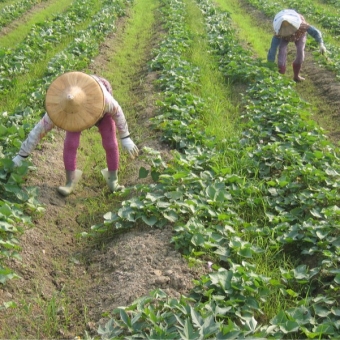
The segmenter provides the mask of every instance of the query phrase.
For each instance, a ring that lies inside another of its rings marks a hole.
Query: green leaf
[[[165,209],[170,207],[171,205],[171,203],[164,201],[160,201],[160,200],[156,202],[156,206],[161,209]]]
[[[0,136],[4,136],[7,132],[7,128],[2,125],[0,125]]]
[[[154,216],[148,217],[144,215],[143,214],[142,219],[144,222],[145,223],[150,226],[152,226],[157,223],[158,219],[158,218]]]
[[[0,266],[0,283],[4,284],[6,281],[11,279],[19,277],[19,276],[9,269],[8,268],[4,268]]]
[[[299,307],[293,308],[287,310],[286,313],[294,320],[300,325],[307,324],[309,324],[311,319],[311,314],[310,310],[303,306]]]
[[[214,254],[219,255],[219,256],[221,260],[227,260],[227,259],[230,255],[230,250],[226,247],[220,246],[216,246],[218,247],[214,250]]]
[[[337,274],[334,279],[334,281],[338,284],[340,284],[340,274]]]
[[[249,248],[242,248],[244,249],[240,249],[238,252],[239,255],[246,258],[252,258],[252,253],[253,253],[251,249]]]
[[[313,216],[317,218],[322,219],[323,217],[317,209],[312,209],[310,212]]]
[[[182,335],[181,339],[186,340],[195,340],[199,338],[199,332],[195,332],[191,323],[189,319],[186,319],[184,323],[184,326],[182,331],[180,331],[181,335]]]
[[[272,319],[270,320],[271,324],[275,325],[279,325],[283,324],[288,321],[287,317],[284,311],[282,310],[280,310],[278,314]]]
[[[271,195],[274,196],[278,196],[278,192],[277,189],[273,188],[269,188],[268,190]]]
[[[209,337],[217,332],[219,328],[219,324],[217,323],[216,323],[215,319],[211,314],[204,319],[204,323],[202,328],[204,336],[204,338],[208,338]]]
[[[139,170],[139,179],[142,179],[147,177],[149,173],[149,170],[145,169],[147,168],[141,167]]]
[[[315,332],[321,336],[323,335],[330,334],[334,334],[334,328],[332,324],[328,323],[323,323],[325,324],[320,324],[314,329],[314,333]]]
[[[164,212],[163,216],[168,220],[173,223],[177,221],[178,220],[178,216],[175,210],[170,210],[172,211],[168,211]]]
[[[339,175],[340,174],[333,169],[327,168],[325,171],[326,174],[330,176],[334,176],[338,177]]]
[[[131,326],[131,320],[127,314],[124,309],[120,309],[120,316],[122,321],[130,328]]]
[[[194,234],[192,238],[191,237],[191,242],[196,246],[203,246],[203,245],[205,241],[205,237],[201,234]]]
[[[173,191],[165,193],[165,196],[171,200],[177,200],[182,198],[183,196],[183,192],[177,191]]]
[[[296,296],[300,295],[291,289],[286,289],[286,291],[289,295],[293,297],[298,297]]]
[[[186,178],[188,176],[188,172],[181,171],[177,171],[174,175],[173,173],[173,178],[177,180],[179,179]]]
[[[281,286],[281,287],[283,286],[281,282],[278,280],[274,279],[270,279],[269,282],[271,285],[276,286]]]
[[[153,170],[151,172],[151,178],[152,178],[154,182],[157,182],[158,181],[161,174],[160,173],[160,172]]]
[[[11,224],[3,221],[0,221],[0,230],[6,232],[10,232],[14,233],[17,232],[17,228]]]
[[[128,206],[124,207],[123,207],[118,210],[118,216],[129,221],[134,222],[136,221],[136,211],[130,207]]]
[[[257,324],[257,322],[255,318],[254,317],[250,317],[252,318],[246,320],[245,323],[249,331],[255,332]]]
[[[165,197],[164,196],[163,194],[159,194],[151,192],[146,194],[146,199],[152,202],[156,202],[161,199]]]
[[[146,206],[144,202],[142,202],[139,198],[135,197],[137,198],[133,198],[129,201],[130,203],[130,207],[133,208],[140,210],[144,208]]]
[[[202,318],[194,309],[195,308],[190,307],[191,315],[192,320],[194,325],[199,329],[200,329],[204,322]]]
[[[0,208],[0,214],[4,216],[8,216],[7,217],[11,216],[13,212],[11,208],[6,204],[3,204]]]
[[[299,325],[296,321],[288,320],[288,321],[282,324],[280,324],[280,330],[285,333],[290,333],[298,331],[299,327]]]
[[[332,315],[333,314],[337,316],[340,316],[340,308],[333,308],[335,307],[331,308]]]
[[[324,308],[324,307],[317,304],[313,305],[313,307],[316,315],[317,315],[321,317],[326,317],[332,312],[328,309]]]
[[[223,183],[217,183],[219,184],[214,184],[207,187],[205,191],[207,195],[208,198],[213,201],[218,202],[220,203],[225,201],[225,198],[229,197],[231,195],[227,195],[227,193],[225,187]]]
[[[11,308],[16,308],[18,305],[13,301],[7,301],[9,302],[4,302],[3,304],[6,309]]]
[[[298,280],[309,279],[309,275],[307,270],[307,266],[305,265],[301,265],[293,269],[294,277]]]
[[[231,289],[231,281],[233,276],[233,272],[232,271],[228,271],[224,269],[222,269],[217,272],[216,272],[209,274],[209,276],[213,284],[220,286],[222,289],[226,289],[227,290]]]
[[[229,319],[228,320],[228,325],[224,325],[223,328],[223,334],[222,334],[217,338],[220,339],[237,339],[241,332],[239,331],[239,327],[235,324]]]
[[[259,304],[257,300],[255,298],[251,297],[247,297],[245,301],[245,305],[246,305],[254,310],[260,310]]]
[[[109,222],[113,222],[117,220],[118,219],[118,215],[117,214],[112,212],[109,212],[105,214],[104,215],[103,217],[105,221]]]

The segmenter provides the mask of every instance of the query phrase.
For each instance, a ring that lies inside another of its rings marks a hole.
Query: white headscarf
[[[276,15],[273,21],[273,26],[276,34],[278,34],[281,27],[283,21],[287,21],[289,23],[297,29],[299,29],[300,26],[302,22],[302,20],[300,16],[295,10],[289,9],[285,9],[276,14]]]

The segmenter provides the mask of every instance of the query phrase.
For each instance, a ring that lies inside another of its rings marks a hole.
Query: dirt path
[[[320,66],[315,62],[311,53],[306,53],[306,57],[302,71],[306,76],[307,82],[303,83],[297,85],[299,94],[303,98],[310,95],[308,85],[312,84],[313,90],[312,96],[318,99],[317,112],[312,116],[327,132],[327,134],[334,144],[338,144],[340,140],[340,83],[336,78],[333,73]]]

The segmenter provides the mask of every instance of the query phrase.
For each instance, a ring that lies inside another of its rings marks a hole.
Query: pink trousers
[[[305,33],[300,39],[295,42],[296,48],[296,57],[294,61],[293,60],[293,64],[302,64],[304,60],[305,56],[304,49],[305,49],[306,39],[307,35]],[[287,53],[287,49],[289,42],[281,38],[281,42],[279,46],[278,61],[278,65],[279,67],[286,66]]]
[[[114,120],[110,114],[106,113],[100,121],[96,125],[98,128],[102,138],[102,144],[104,149],[106,153],[106,157],[107,165],[109,171],[114,171],[118,169],[119,163],[119,155],[118,144],[116,136],[116,128]],[[77,156],[77,152],[79,145],[81,132],[66,132],[66,137],[64,143],[63,158],[66,171],[72,171],[76,170],[77,166],[76,161]]]

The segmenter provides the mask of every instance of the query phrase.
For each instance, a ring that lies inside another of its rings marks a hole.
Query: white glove
[[[139,150],[132,140],[130,139],[132,138],[124,138],[122,139],[121,140],[122,146],[128,151],[131,157],[132,158],[134,159],[137,155],[138,157]]]
[[[325,54],[327,51],[325,45],[322,43],[321,42],[319,48],[320,46],[320,52],[321,54]]]
[[[27,159],[26,158],[19,155],[16,155],[12,160],[15,166],[16,167],[22,166],[21,165],[23,160]]]

